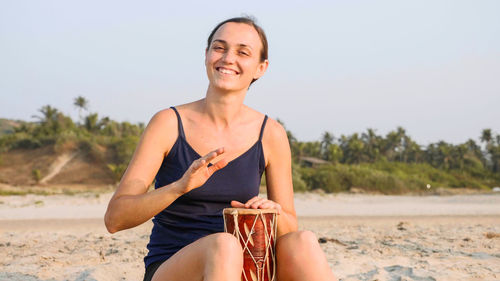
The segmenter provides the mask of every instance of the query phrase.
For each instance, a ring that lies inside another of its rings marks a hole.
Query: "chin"
[[[212,84],[214,88],[216,88],[225,91],[241,91],[242,89],[246,89],[249,87],[245,87],[243,86],[239,83],[227,83],[225,80],[224,82],[220,81]]]

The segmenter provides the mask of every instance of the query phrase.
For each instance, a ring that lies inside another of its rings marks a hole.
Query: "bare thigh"
[[[154,274],[152,281],[193,281],[204,280],[205,276],[209,275],[213,276],[214,272],[214,262],[221,260],[222,263],[230,263],[228,266],[236,272],[241,272],[242,260],[241,262],[233,257],[242,256],[242,251],[238,241],[231,235],[227,233],[215,233],[199,239],[183,248],[163,263]]]

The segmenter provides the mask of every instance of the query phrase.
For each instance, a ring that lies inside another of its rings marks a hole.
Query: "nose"
[[[222,58],[223,62],[228,63],[234,63],[236,58],[236,55],[230,50],[229,50],[225,52]]]

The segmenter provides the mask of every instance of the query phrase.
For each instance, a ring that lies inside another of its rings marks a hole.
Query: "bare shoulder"
[[[177,118],[175,113],[173,109],[169,108],[168,109],[164,109],[157,112],[153,115],[146,128],[145,133],[157,140],[157,144],[161,146],[165,154],[170,150],[178,136],[178,129]]]
[[[268,116],[266,123],[263,134],[263,140],[264,145],[274,142],[284,141],[283,136],[287,141],[287,136],[286,131],[282,125],[276,120]],[[261,123],[264,118],[265,114],[247,106],[245,106],[248,118],[253,120],[257,120]]]
[[[138,194],[146,192],[147,188],[153,180],[155,175],[159,168],[164,158],[169,152],[176,140],[178,134],[176,116],[172,109],[164,109],[154,114],[145,129],[138,144],[128,167],[123,176],[116,194]],[[130,181],[139,181],[143,184],[137,187],[121,184]]]
[[[172,123],[176,123],[176,115],[173,109],[171,108],[166,108],[159,111],[154,114],[151,120],[160,121],[160,120],[166,122]]]
[[[289,157],[290,153],[290,149],[286,130],[279,122],[272,118],[268,118],[264,131],[262,140],[266,165],[266,166],[275,159],[277,160],[282,159],[282,161],[284,157]]]
[[[274,119],[269,117],[266,124],[265,131],[264,129],[263,141],[267,143],[281,143],[284,141],[288,142],[288,140],[287,133],[285,129],[279,122]]]
[[[168,109],[164,109],[157,112],[153,115],[148,125],[148,127],[152,127],[151,128],[158,131],[158,133],[172,134],[172,130],[176,131],[175,130],[177,127],[177,120],[176,115],[173,109],[169,108]]]

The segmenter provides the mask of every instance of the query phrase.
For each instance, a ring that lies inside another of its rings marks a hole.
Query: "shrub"
[[[115,182],[118,183],[121,179],[127,167],[127,165],[123,164],[117,164],[119,165],[112,164],[108,164],[107,166],[111,171],[113,175]]]
[[[123,164],[128,165],[128,163],[131,159],[135,149],[139,141],[139,137],[134,135],[130,135],[125,137],[119,138],[115,138],[113,142],[109,145],[112,150],[114,155],[114,163],[119,164]]]
[[[310,190],[309,186],[306,183],[303,179],[301,175],[300,168],[297,164],[292,163],[292,182],[294,191],[302,192]]]
[[[33,169],[32,172],[32,176],[36,183],[39,183],[41,179],[41,171],[38,169]]]
[[[321,189],[327,192],[338,192],[347,190],[350,186],[349,180],[350,178],[345,172],[345,170],[336,170],[334,166],[329,165],[325,165],[318,168],[301,168],[302,175],[301,176],[306,184],[308,186],[312,189]]]

